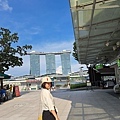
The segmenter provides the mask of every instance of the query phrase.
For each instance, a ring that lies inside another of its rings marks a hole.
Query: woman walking
[[[43,77],[42,79],[42,83],[41,88],[42,86],[41,95],[42,109],[43,111],[42,116],[42,120],[59,120],[57,113],[57,108],[55,106],[54,100],[52,94],[51,95],[50,90],[52,86],[52,80],[48,77]]]

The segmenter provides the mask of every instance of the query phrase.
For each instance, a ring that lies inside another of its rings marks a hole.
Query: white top
[[[54,110],[55,103],[53,99],[53,97],[49,90],[45,89],[42,89],[41,92],[41,98],[42,106],[42,110],[50,110],[48,111]]]

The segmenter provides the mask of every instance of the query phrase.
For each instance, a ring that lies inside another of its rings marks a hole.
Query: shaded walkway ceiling
[[[75,38],[76,43],[77,47],[78,55],[79,62],[82,64],[91,64],[104,63],[108,63],[116,58],[120,53],[120,0],[69,0],[70,2],[70,6],[72,18],[73,25]]]

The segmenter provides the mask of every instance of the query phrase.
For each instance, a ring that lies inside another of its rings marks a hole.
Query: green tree
[[[73,45],[73,53],[72,54],[76,61],[77,60],[78,62],[78,56],[77,51],[76,42],[74,42]]]
[[[21,56],[23,56],[27,54],[27,50],[30,49],[32,49],[32,46],[30,45],[18,46],[14,43],[17,43],[19,39],[18,34],[16,33],[11,34],[10,30],[9,29],[1,28],[0,29],[0,73],[3,73],[9,69],[9,67],[22,66],[23,62],[23,60]]]

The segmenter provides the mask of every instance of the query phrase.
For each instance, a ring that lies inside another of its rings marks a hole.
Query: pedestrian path
[[[32,120],[37,120],[38,116],[41,112],[41,108],[40,95],[40,91],[33,91],[35,92],[30,92],[26,93],[19,97],[13,99],[4,103],[1,105],[0,106],[0,120],[29,120],[27,119]],[[59,111],[59,115],[61,120],[66,120],[70,110],[71,106],[71,101],[68,100],[55,97],[55,102],[57,107]]]
[[[72,101],[72,106],[67,120],[120,120],[120,100],[115,97],[114,97],[106,92],[106,90],[96,90],[94,91],[82,91],[80,92],[78,91],[72,94],[71,95],[70,99],[68,100]]]
[[[120,120],[120,100],[117,98],[109,94],[108,93],[106,90],[99,90],[89,91],[91,90],[74,91],[58,90],[52,92],[53,96],[54,96],[56,105],[59,111],[60,120]],[[33,92],[29,92],[25,94],[24,93],[21,97],[15,98],[0,105],[0,120],[37,120],[38,116],[41,112],[40,92],[41,91],[35,91]]]

